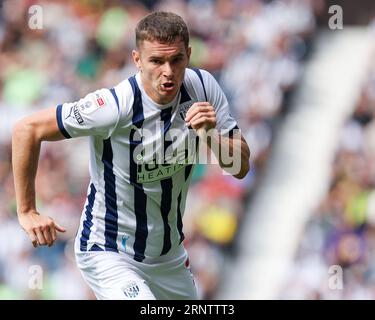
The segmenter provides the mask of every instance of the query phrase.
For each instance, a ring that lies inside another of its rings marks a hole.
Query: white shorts
[[[177,253],[174,253],[172,257],[164,257],[170,259],[164,262],[151,264],[139,263],[126,254],[106,251],[75,252],[77,264],[84,278],[96,295],[97,299],[128,300],[128,299],[147,300],[170,300],[190,299],[194,300],[198,299],[197,292],[192,274],[190,270],[187,253],[184,247],[181,245]]]

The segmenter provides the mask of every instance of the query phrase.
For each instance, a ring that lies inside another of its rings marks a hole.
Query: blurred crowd
[[[353,113],[343,126],[332,167],[332,174],[329,189],[326,196],[311,218],[303,233],[296,258],[285,286],[280,294],[281,299],[375,299],[375,72],[375,50],[368,68],[368,73]],[[375,17],[370,25],[370,31],[375,36]]]
[[[38,209],[42,213],[51,216],[68,230],[51,248],[34,249],[18,224],[11,166],[11,125],[22,116],[39,109],[54,106],[60,103],[74,101],[99,88],[111,87],[136,72],[131,59],[131,51],[134,45],[134,28],[138,20],[152,10],[162,9],[179,13],[187,22],[190,30],[192,51],[191,65],[208,70],[216,77],[229,99],[231,110],[250,146],[251,152],[251,170],[245,179],[237,180],[227,175],[215,166],[196,166],[188,197],[184,219],[186,244],[201,298],[213,298],[219,285],[225,261],[235,254],[235,239],[248,202],[256,187],[269,154],[277,125],[286,110],[288,98],[297,82],[315,30],[315,17],[322,9],[324,1],[298,0],[263,1],[259,0],[122,1],[80,0],[48,1],[9,0],[1,2],[0,19],[0,125],[2,132],[0,139],[0,234],[2,238],[0,245],[0,298],[31,299],[94,299],[75,265],[72,245],[85,199],[88,180],[88,148],[86,139],[64,142],[44,143],[42,147],[36,184]],[[349,206],[358,216],[364,198],[371,195],[368,175],[358,169],[358,162],[364,162],[362,154],[342,149],[341,157],[350,157],[353,168],[342,167],[338,172],[330,203],[335,207],[339,192],[357,191],[358,199]],[[352,120],[359,133],[371,125],[370,107],[366,105],[358,108],[358,118]],[[27,24],[32,14],[28,9],[35,4],[43,8],[43,29],[33,29]],[[43,290],[34,290],[36,269],[31,266],[40,266],[43,271]],[[361,239],[371,236],[370,225],[366,223],[366,227],[351,233]],[[351,173],[344,179],[345,170]],[[368,119],[366,125],[359,119]]]

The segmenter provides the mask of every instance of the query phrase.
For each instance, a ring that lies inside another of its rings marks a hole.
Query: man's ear
[[[133,49],[132,54],[133,60],[136,66],[140,71],[141,69],[140,53],[138,51],[134,50]]]
[[[188,63],[190,61],[191,51],[191,47],[188,47],[187,50]]]

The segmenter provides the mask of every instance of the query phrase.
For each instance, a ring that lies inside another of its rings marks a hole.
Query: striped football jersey
[[[158,105],[147,95],[142,85],[139,73],[123,81],[113,88],[96,90],[77,102],[58,105],[56,110],[57,122],[60,130],[66,138],[89,136],[90,142],[90,182],[88,188],[87,199],[83,209],[80,226],[78,230],[75,249],[79,251],[111,251],[129,254],[136,261],[150,263],[179,247],[184,238],[182,220],[184,212],[189,183],[191,179],[194,164],[189,159],[195,155],[197,137],[195,132],[187,127],[184,120],[187,110],[194,102],[208,101],[215,108],[218,130],[224,134],[236,127],[236,122],[230,114],[227,99],[213,76],[206,71],[197,69],[186,69],[182,86],[173,101],[165,105]]]

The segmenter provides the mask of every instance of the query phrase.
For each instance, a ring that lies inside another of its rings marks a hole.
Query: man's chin
[[[159,93],[159,103],[162,104],[167,104],[171,102],[174,98],[176,96],[177,92],[176,90],[172,91],[158,91]]]
[[[162,96],[167,97],[175,96],[177,93],[177,92],[176,88],[173,88],[173,90],[162,90],[164,89],[159,90],[159,94]]]

